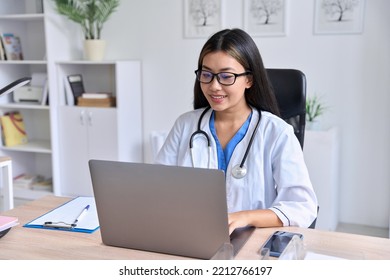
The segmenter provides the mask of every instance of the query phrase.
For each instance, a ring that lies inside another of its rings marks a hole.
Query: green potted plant
[[[120,0],[53,0],[56,5],[56,9],[58,13],[65,16],[70,20],[80,25],[84,35],[84,46],[86,58],[90,60],[102,60],[104,55],[105,45],[106,45],[105,41],[101,39],[101,33],[104,24],[109,18],[112,13],[115,12],[119,4]]]
[[[320,116],[322,116],[327,109],[327,108],[322,101],[321,98],[316,95],[307,98],[306,103],[306,114],[307,128],[310,129],[318,129],[319,127],[319,120]]]

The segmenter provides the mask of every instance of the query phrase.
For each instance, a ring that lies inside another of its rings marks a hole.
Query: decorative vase
[[[105,54],[106,42],[105,40],[98,39],[95,39],[91,40],[85,40],[84,43],[84,55],[86,60],[96,61],[100,61],[103,60]]]
[[[321,125],[319,121],[317,120],[313,121],[307,121],[306,124],[306,129],[309,130],[314,130],[316,131],[321,130]]]

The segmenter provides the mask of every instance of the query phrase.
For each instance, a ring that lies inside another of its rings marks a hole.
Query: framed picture
[[[208,37],[221,29],[221,10],[222,12],[221,4],[221,0],[184,0],[184,38],[201,38]]]
[[[244,28],[247,32],[253,36],[286,36],[286,0],[244,0]]]
[[[345,34],[362,33],[363,29],[364,16],[365,0],[316,0],[315,5],[314,34]]]

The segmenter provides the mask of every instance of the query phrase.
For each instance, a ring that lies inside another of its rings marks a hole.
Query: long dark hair
[[[276,99],[272,91],[271,85],[259,51],[256,44],[251,37],[251,36],[241,29],[226,29],[216,33],[207,40],[200,53],[197,69],[202,69],[203,60],[206,55],[213,52],[220,51],[225,52],[237,60],[247,71],[251,72],[252,80],[252,85],[245,93],[246,102],[259,110],[268,111],[276,115],[280,115]],[[209,106],[207,99],[205,98],[200,86],[200,82],[195,79],[194,92],[194,109],[196,109]]]

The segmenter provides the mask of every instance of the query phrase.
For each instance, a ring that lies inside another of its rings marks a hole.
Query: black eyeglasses
[[[217,76],[217,80],[221,85],[230,86],[228,85],[233,85],[235,82],[237,77],[244,76],[251,74],[250,72],[246,72],[238,74],[233,73],[229,72],[223,72],[217,73],[215,74],[209,71],[203,70],[196,70],[195,72],[197,79],[199,82],[207,84],[212,82],[215,76],[216,78]]]

